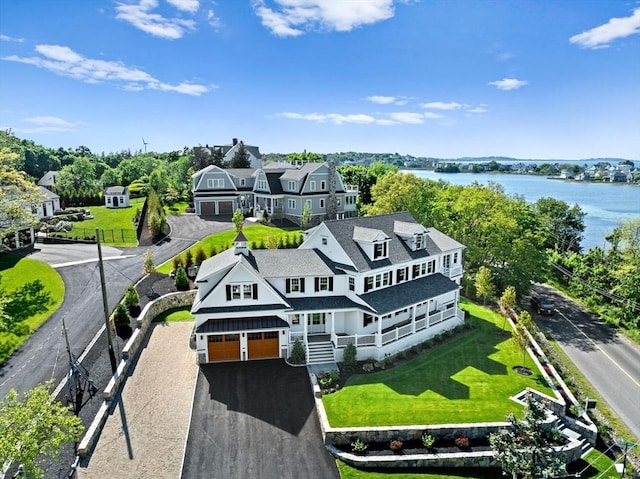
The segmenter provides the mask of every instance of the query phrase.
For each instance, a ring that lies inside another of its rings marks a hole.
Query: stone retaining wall
[[[89,453],[99,436],[108,414],[110,404],[119,391],[149,331],[149,326],[154,318],[166,311],[173,309],[191,305],[195,297],[196,289],[184,292],[176,292],[165,295],[147,304],[136,321],[137,327],[123,348],[123,357],[114,374],[103,392],[104,402],[78,446],[77,452],[80,457],[84,457]]]

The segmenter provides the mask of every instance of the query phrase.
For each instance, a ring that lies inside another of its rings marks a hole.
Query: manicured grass
[[[10,300],[6,309],[13,319],[13,325],[7,332],[0,332],[0,364],[28,338],[29,334],[45,322],[62,303],[65,289],[63,280],[57,272],[48,265],[31,259],[3,253],[0,257],[0,294]]]
[[[186,209],[189,205],[188,202],[183,201],[181,202],[176,202],[165,206],[165,210],[167,214],[178,215],[184,214]]]
[[[194,317],[190,312],[190,306],[167,310],[153,319],[154,322],[171,322],[190,321],[194,321]]]
[[[436,468],[422,472],[415,472],[415,470],[400,472],[395,471],[391,472],[372,472],[351,467],[338,460],[337,463],[341,479],[464,479],[468,478],[483,479],[492,479],[503,478],[501,470],[497,469],[470,468],[450,469],[442,469]]]
[[[253,249],[254,243],[259,247],[262,241],[267,242],[269,237],[279,238],[280,237],[288,237],[293,240],[294,235],[299,234],[300,229],[288,229],[271,226],[267,226],[260,224],[251,224],[244,226],[242,231],[248,240],[249,247]],[[231,247],[236,234],[235,230],[232,227],[230,230],[210,235],[189,249],[195,259],[197,249],[202,248],[209,258],[214,247],[217,253]],[[157,271],[164,274],[169,274],[173,268],[173,261],[171,260],[164,263],[157,268]],[[184,262],[186,251],[179,255]]]
[[[503,421],[508,413],[522,411],[522,406],[509,399],[529,386],[549,395],[553,394],[539,372],[535,370],[533,361],[527,355],[526,366],[534,370],[533,376],[523,376],[513,371],[512,367],[523,364],[523,355],[516,347],[510,335],[499,330],[504,321],[500,315],[490,310],[464,301],[462,307],[469,312],[467,321],[473,325],[473,329],[464,331],[445,343],[427,350],[406,364],[375,373],[355,375],[350,378],[342,390],[322,398],[330,423],[333,427],[460,423]]]
[[[145,198],[132,198],[130,201],[130,206],[126,208],[108,208],[105,206],[95,206],[83,207],[89,209],[94,219],[87,220],[80,222],[72,222],[73,229],[68,236],[89,237],[95,236],[95,229],[98,228],[103,231],[101,238],[101,243],[122,246],[128,246],[135,247],[137,244],[136,232],[132,221],[136,214],[137,210],[142,208]]]

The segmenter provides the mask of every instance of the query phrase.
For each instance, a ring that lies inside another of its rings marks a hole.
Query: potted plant
[[[123,303],[119,303],[114,312],[113,318],[117,334],[124,339],[131,337],[132,329],[130,323],[130,317],[126,307]]]

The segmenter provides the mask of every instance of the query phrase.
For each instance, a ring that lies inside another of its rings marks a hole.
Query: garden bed
[[[343,452],[356,454],[364,456],[368,455],[379,456],[413,455],[428,454],[442,454],[466,452],[481,452],[492,451],[487,438],[478,438],[476,439],[468,439],[469,446],[465,447],[457,447],[454,440],[436,440],[434,444],[431,448],[426,448],[421,441],[416,440],[404,441],[399,449],[391,450],[391,442],[375,442],[367,444],[367,449],[362,452],[355,452],[351,444],[347,444],[340,446],[333,446]]]

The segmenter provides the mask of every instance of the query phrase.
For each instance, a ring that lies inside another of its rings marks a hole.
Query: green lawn
[[[0,257],[0,295],[9,300],[5,308],[13,320],[8,331],[0,332],[0,365],[28,338],[29,334],[45,322],[61,304],[64,296],[64,282],[58,273],[48,265],[31,259],[3,253]]]
[[[133,247],[137,245],[136,231],[132,220],[136,214],[137,210],[142,208],[145,198],[132,198],[130,201],[130,206],[126,208],[108,208],[105,206],[97,206],[83,207],[89,209],[94,219],[87,220],[80,222],[72,222],[73,229],[69,234],[70,236],[87,237],[95,236],[95,229],[98,228],[102,231],[101,236],[101,241],[105,244],[109,244],[121,246],[131,246]]]
[[[265,243],[269,237],[279,238],[288,236],[291,239],[301,231],[298,229],[285,229],[273,226],[267,226],[260,224],[250,224],[243,227],[243,233],[249,241],[249,247],[253,249],[254,243],[259,246],[264,239]],[[236,234],[235,230],[231,229],[230,230],[211,235],[189,248],[194,258],[198,249],[201,247],[209,258],[214,247],[218,253],[231,246]],[[164,274],[169,274],[173,268],[173,262],[170,260],[157,267],[157,271]],[[179,255],[184,261],[186,251]]]
[[[338,460],[337,464],[341,479],[482,479],[505,478],[501,470],[477,468],[471,469],[460,468],[452,469],[424,469],[419,472],[414,471],[408,472],[372,472],[351,467]],[[603,478],[607,479],[620,477],[613,466],[614,462],[608,457],[597,450],[593,450],[583,459],[569,465],[568,474],[580,473],[582,478]]]
[[[185,307],[177,308],[165,311],[152,320],[155,322],[169,322],[190,321],[194,321],[194,317],[190,312],[191,306],[187,306]]]
[[[334,427],[458,423],[503,421],[508,413],[521,411],[523,407],[508,398],[530,386],[552,396],[551,391],[537,370],[530,376],[523,376],[513,371],[512,367],[523,364],[523,355],[516,348],[510,336],[501,332],[502,318],[498,313],[464,301],[462,307],[469,312],[468,322],[473,325],[473,329],[465,331],[443,344],[427,350],[406,364],[382,371],[352,376],[341,391],[322,397],[330,424]],[[526,366],[534,370],[534,362],[527,356]]]

